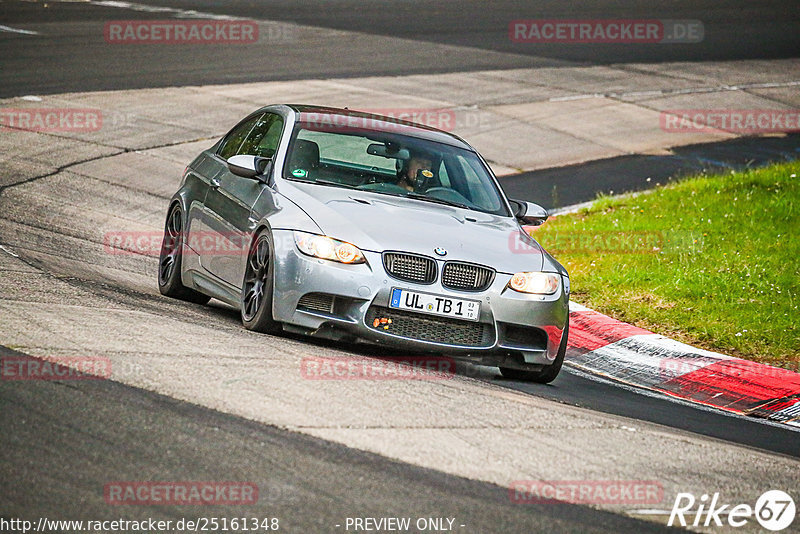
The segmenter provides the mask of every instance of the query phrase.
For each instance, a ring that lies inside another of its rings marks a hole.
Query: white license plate
[[[480,305],[479,301],[460,299],[396,288],[393,288],[389,305],[392,308],[407,310],[441,316],[475,321],[479,320]]]

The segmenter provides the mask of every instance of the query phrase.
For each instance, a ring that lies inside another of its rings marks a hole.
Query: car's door
[[[235,153],[262,114],[257,114],[242,121],[229,131],[218,146],[212,150],[205,151],[187,170],[186,183],[191,185],[192,194],[187,206],[188,211],[185,244],[200,256],[201,261],[208,252],[203,245],[209,245],[208,240],[202,239],[212,234],[207,226],[207,218],[204,214],[204,205],[209,189],[219,186],[218,177],[226,167],[221,157],[223,153]]]
[[[253,155],[270,158],[274,157],[283,130],[283,120],[281,116],[273,113],[264,113],[255,117],[249,130],[236,147],[237,139],[232,139],[230,144],[223,142],[217,155],[221,169],[208,191],[204,203],[205,225],[213,235],[206,240],[216,249],[211,253],[203,255],[201,265],[210,273],[235,287],[241,287],[241,255],[246,254],[249,243],[250,215],[252,207],[266,185],[258,180],[237,176],[227,169],[226,160],[234,155]]]
[[[206,152],[196,159],[186,171],[184,183],[184,188],[188,192],[186,205],[187,215],[186,227],[187,237],[184,243],[199,255],[199,251],[195,248],[197,244],[195,240],[188,237],[206,230],[203,212],[203,202],[212,183],[220,171],[220,167],[215,158],[210,153]]]

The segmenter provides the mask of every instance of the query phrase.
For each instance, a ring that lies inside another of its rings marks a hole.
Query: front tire
[[[562,367],[565,356],[567,346],[569,331],[569,322],[567,322],[562,337],[557,355],[553,363],[540,370],[532,371],[501,367],[499,368],[501,375],[505,378],[546,384],[552,382],[558,375]]]
[[[175,204],[170,209],[165,224],[164,236],[160,253],[158,279],[159,289],[162,295],[198,304],[205,304],[209,301],[210,297],[186,287],[181,282],[181,262],[184,233],[183,228],[183,214],[180,204]]]
[[[242,289],[240,306],[242,321],[246,329],[263,333],[276,333],[282,330],[281,324],[273,319],[272,312],[274,285],[274,262],[273,243],[270,232],[265,229],[259,232],[253,242],[249,251]]]

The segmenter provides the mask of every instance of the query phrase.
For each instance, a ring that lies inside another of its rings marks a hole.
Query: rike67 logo
[[[720,502],[720,493],[714,493],[711,497],[704,493],[698,500],[692,493],[678,493],[674,502],[667,526],[698,527],[743,527],[755,519],[762,528],[775,532],[782,531],[791,525],[795,519],[796,509],[794,501],[788,493],[780,490],[770,490],[762,494],[757,500],[754,507],[745,503],[734,505]]]

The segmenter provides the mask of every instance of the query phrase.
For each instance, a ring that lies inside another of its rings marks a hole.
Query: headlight
[[[531,272],[517,272],[511,279],[507,286],[518,292],[538,294],[552,294],[556,292],[559,286],[560,279],[560,275],[555,273]]]
[[[364,256],[358,248],[354,245],[325,236],[306,233],[305,232],[293,231],[295,243],[299,250],[306,255],[347,264],[356,264],[365,262]]]

